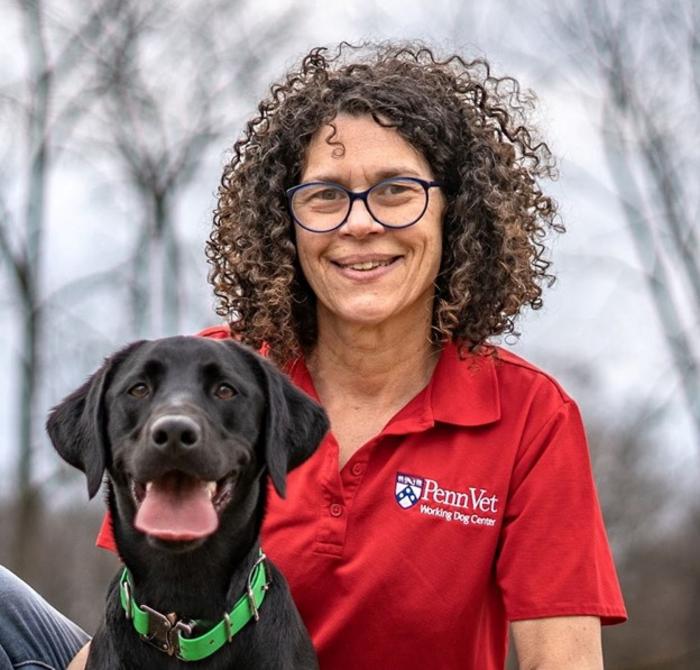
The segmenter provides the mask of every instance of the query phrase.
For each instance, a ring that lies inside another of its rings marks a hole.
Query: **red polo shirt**
[[[271,489],[263,533],[264,549],[286,576],[297,605],[313,639],[323,670],[374,668],[405,670],[440,668],[486,670],[504,667],[508,621],[555,616],[595,615],[605,624],[623,622],[626,615],[596,496],[583,426],[576,405],[552,378],[511,353],[497,348],[497,358],[470,356],[461,361],[453,344],[444,349],[429,385],[391,419],[380,434],[364,444],[339,471],[338,446],[331,432],[311,459],[288,476],[287,499],[282,501]],[[298,360],[289,371],[292,380],[312,397],[318,398],[303,360]],[[103,547],[114,548],[107,523],[97,542]],[[224,329],[210,329],[201,335],[226,337]]]

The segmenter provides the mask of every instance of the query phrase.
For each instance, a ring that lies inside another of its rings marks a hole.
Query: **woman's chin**
[[[320,320],[328,319],[336,324],[344,327],[377,328],[384,328],[402,320],[402,313],[399,305],[389,304],[376,298],[366,300],[350,301],[341,305],[334,305],[332,309],[322,311],[319,315]]]
[[[373,309],[357,309],[341,314],[336,314],[335,319],[347,326],[364,327],[368,328],[385,326],[391,322],[391,314],[386,312]]]
[[[318,312],[319,323],[327,322],[342,326],[366,326],[379,325],[391,317],[391,309],[386,309],[375,300],[347,300],[343,301],[334,301],[334,304],[320,304]]]

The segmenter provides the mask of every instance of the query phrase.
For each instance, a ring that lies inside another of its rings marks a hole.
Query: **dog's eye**
[[[138,383],[129,388],[128,393],[130,396],[140,399],[147,397],[149,394],[149,389],[147,385],[143,383]]]
[[[222,400],[227,400],[232,399],[236,394],[236,392],[231,385],[225,383],[221,383],[215,388],[214,395],[218,398]]]

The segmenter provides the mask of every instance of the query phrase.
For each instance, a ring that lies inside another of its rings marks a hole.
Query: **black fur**
[[[136,601],[159,611],[193,619],[218,620],[244,592],[245,582],[259,550],[258,537],[265,509],[266,468],[276,490],[284,497],[286,473],[312,455],[329,427],[324,411],[260,356],[235,342],[176,337],[135,343],[116,353],[82,386],[52,410],[46,426],[58,454],[86,474],[89,496],[94,497],[107,471],[107,497],[119,554],[134,576]],[[207,659],[189,664],[167,655],[141,641],[119,605],[117,576],[109,589],[105,618],[93,639],[87,666],[91,670],[134,670],[187,667],[208,670],[230,668],[309,669],[318,667],[312,646],[282,574],[268,561],[273,581],[260,610],[260,622],[250,622],[232,641]],[[130,481],[148,482],[174,469],[210,482],[235,473],[231,502],[221,511],[218,531],[203,539],[174,543],[147,536],[133,526],[137,508]],[[201,429],[201,438],[192,449],[157,450],[147,436],[152,422],[175,408],[178,414],[190,416]],[[218,399],[213,393],[223,381],[237,391],[232,399]],[[150,394],[140,399],[127,392],[138,383],[146,384]]]

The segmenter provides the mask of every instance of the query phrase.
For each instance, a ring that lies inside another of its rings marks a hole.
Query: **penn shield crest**
[[[424,478],[402,473],[397,473],[395,487],[395,498],[400,507],[407,509],[415,505],[421,498],[423,492]]]

